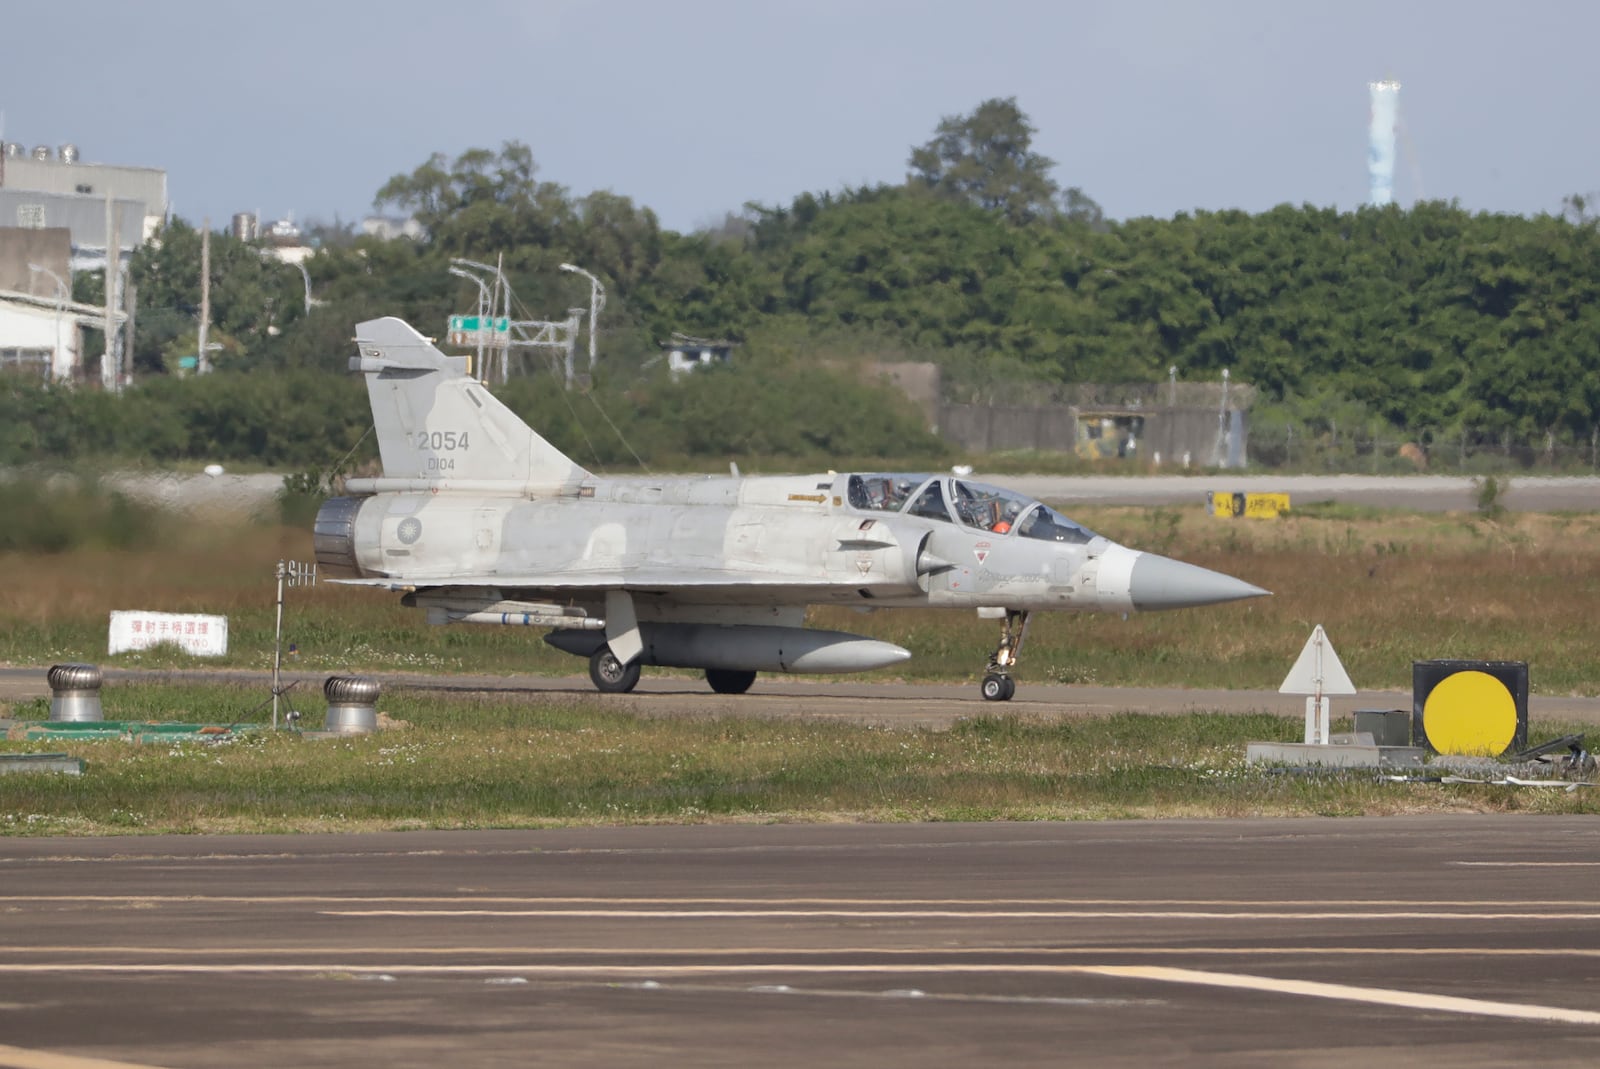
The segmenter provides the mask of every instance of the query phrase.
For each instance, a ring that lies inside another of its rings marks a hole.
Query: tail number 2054
[[[429,431],[415,432],[410,436],[414,447],[423,452],[451,452],[459,450],[466,451],[469,447],[469,431],[439,431]]]

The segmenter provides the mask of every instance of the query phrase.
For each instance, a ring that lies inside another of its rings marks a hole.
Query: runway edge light
[[[1279,689],[1279,693],[1307,695],[1304,742],[1308,745],[1329,743],[1329,695],[1355,695],[1357,691],[1322,626],[1318,623]]]
[[[1460,756],[1500,756],[1523,749],[1527,746],[1529,677],[1526,661],[1431,660],[1413,662],[1413,739],[1436,753]]]

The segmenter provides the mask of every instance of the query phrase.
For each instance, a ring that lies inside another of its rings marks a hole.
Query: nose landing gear
[[[601,693],[626,693],[632,691],[639,681],[641,673],[641,662],[637,658],[624,666],[607,645],[602,645],[590,658],[589,672],[592,682]]]
[[[981,693],[985,701],[1009,701],[1015,694],[1015,682],[1010,673],[1016,663],[1025,638],[1031,614],[1025,611],[1009,611],[1005,613],[999,645],[986,666],[986,673],[981,684]]]

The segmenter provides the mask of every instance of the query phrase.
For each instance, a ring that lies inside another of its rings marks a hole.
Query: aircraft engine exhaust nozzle
[[[1128,587],[1129,599],[1137,611],[1154,611],[1205,606],[1270,595],[1270,591],[1219,572],[1147,552],[1140,554],[1133,563]]]
[[[786,627],[647,622],[639,625],[644,648],[638,660],[645,665],[701,669],[803,673],[848,673],[879,669],[909,660],[911,652],[895,644],[844,632]],[[604,635],[594,631],[563,629],[547,633],[543,639],[557,650],[588,658],[607,641]]]

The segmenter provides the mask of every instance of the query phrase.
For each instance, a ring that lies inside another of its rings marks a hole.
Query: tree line
[[[219,374],[177,389],[161,381],[193,347],[199,302],[199,234],[179,219],[131,261],[140,304],[134,367],[150,396],[228,396],[230,374],[302,383],[344,372],[355,321],[400,314],[428,333],[442,334],[446,316],[476,307],[476,287],[447,273],[451,256],[503,262],[526,316],[553,319],[587,300],[587,283],[558,269],[571,261],[601,277],[609,296],[602,324],[600,373],[587,400],[560,399],[556,380],[537,374],[513,391],[521,404],[545,406],[573,449],[589,425],[567,417],[590,402],[616,400],[647,443],[632,450],[688,458],[807,450],[937,455],[938,447],[871,372],[870,358],[933,360],[942,367],[947,392],[959,399],[1021,400],[1063,383],[1215,380],[1225,368],[1260,391],[1256,418],[1313,436],[1330,422],[1350,433],[1423,441],[1512,440],[1590,445],[1600,422],[1600,236],[1586,211],[1528,217],[1467,212],[1451,202],[1346,210],[1285,203],[1267,212],[1197,211],[1166,219],[1108,220],[1084,190],[1055,182],[1056,163],[1032,151],[1033,127],[1012,98],[942,119],[928,142],[910,147],[904,183],[796,195],[788,205],[749,204],[717,226],[686,234],[663,228],[651,210],[605,190],[580,196],[540,177],[531,148],[518,142],[431,159],[383,184],[374,204],[416,217],[426,238],[382,240],[336,225],[319,228],[320,250],[306,263],[317,303],[306,312],[299,273],[222,234],[212,240],[212,308]],[[724,377],[672,382],[662,371],[659,342],[674,332],[731,338],[742,344]],[[310,412],[335,432],[291,431],[311,449],[361,423],[358,391],[306,384]],[[0,429],[0,461],[45,450],[51,430]],[[238,436],[265,464],[296,456],[265,431]],[[155,455],[185,450],[171,426],[152,428]],[[323,400],[344,397],[357,412],[321,412]],[[198,399],[179,419],[204,421]],[[0,415],[59,403],[34,399]]]

